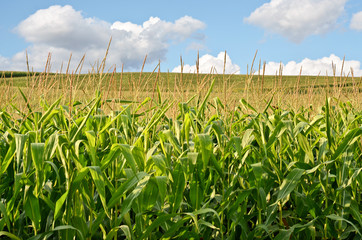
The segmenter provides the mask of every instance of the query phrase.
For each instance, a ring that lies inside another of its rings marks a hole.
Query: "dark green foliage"
[[[310,120],[308,111],[293,112],[272,108],[269,103],[263,112],[258,112],[243,98],[233,112],[225,113],[224,106],[218,98],[212,104],[207,93],[195,106],[182,102],[176,120],[165,115],[172,104],[159,98],[157,103],[148,100],[140,105],[133,103],[109,114],[101,113],[99,97],[85,107],[80,103],[72,109],[72,113],[58,101],[51,105],[44,104],[44,111],[22,113],[23,119],[17,122],[7,112],[0,112],[0,235],[13,239],[125,239],[345,239],[361,239],[362,219],[362,114],[346,103],[335,105],[328,99],[323,109]]]

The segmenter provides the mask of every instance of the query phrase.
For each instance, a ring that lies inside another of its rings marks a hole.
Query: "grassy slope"
[[[272,104],[279,107],[296,109],[300,107],[308,107],[312,105],[316,108],[320,107],[324,101],[325,95],[351,102],[355,105],[362,101],[362,78],[328,77],[304,76],[270,76],[226,75],[163,73],[143,73],[137,72],[133,73],[77,74],[32,73],[28,75],[24,72],[3,72],[0,82],[0,89],[3,93],[0,97],[0,108],[12,102],[21,107],[23,100],[17,88],[21,88],[31,105],[38,105],[39,97],[52,101],[61,97],[64,103],[68,103],[73,100],[87,101],[93,98],[96,90],[103,92],[104,97],[110,99],[124,99],[136,101],[142,101],[148,97],[155,99],[159,90],[163,98],[168,98],[181,102],[186,101],[196,94],[205,94],[212,81],[215,80],[212,97],[217,97],[231,108],[243,97],[259,110],[274,96]]]
[[[264,76],[256,75],[252,76],[248,75],[212,75],[212,77],[218,80],[216,84],[222,84],[223,78],[235,86],[237,90],[242,90],[246,83],[246,80],[251,78],[253,83],[261,87],[262,81],[265,88],[273,88],[277,84],[281,84],[285,87],[294,87],[299,83],[300,88],[305,88],[312,86],[316,88],[332,87],[336,84],[343,85],[347,87],[352,86],[354,81],[362,88],[361,83],[362,79],[358,78],[352,79],[351,77],[347,78],[338,76],[334,77],[316,76]],[[28,76],[29,75],[31,79],[37,76],[38,77],[44,73],[32,73],[28,74],[27,72],[12,72],[7,71],[0,73],[1,79],[3,83],[8,83],[13,82],[13,85],[19,87],[25,87],[27,82]],[[130,87],[129,81],[135,80],[139,80],[141,74],[142,74],[141,79],[156,78],[157,73],[126,72],[122,74],[123,75],[125,87]],[[181,81],[181,74],[177,73],[160,73],[159,80],[163,84],[169,84],[174,85],[175,81],[175,77],[178,81]],[[198,77],[200,81],[205,78],[210,78],[210,74],[195,74],[183,73],[183,80],[196,86]],[[114,79],[119,79],[121,78],[121,73],[114,73]],[[80,79],[88,78],[90,74],[81,74]],[[112,74],[108,73],[105,77],[105,81],[109,80]],[[96,78],[97,74],[92,74],[91,77]],[[61,74],[60,77],[64,78],[65,74]],[[51,73],[46,75],[56,76]]]

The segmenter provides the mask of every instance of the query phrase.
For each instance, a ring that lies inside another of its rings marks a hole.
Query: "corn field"
[[[209,99],[213,85],[203,98],[185,102],[174,102],[162,99],[162,93],[155,99],[147,98],[142,102],[118,101],[119,110],[107,113],[103,110],[108,101],[98,94],[93,100],[83,103],[76,101],[69,105],[61,105],[61,99],[50,103],[43,99],[40,103],[42,111],[33,111],[29,104],[24,112],[12,105],[13,111],[0,111],[0,237],[12,239],[241,239],[362,239],[362,113],[348,103],[326,98],[325,103],[318,113],[312,115],[308,108],[297,110],[286,110],[273,107],[270,100],[263,111],[257,111],[243,98],[230,112],[219,98]],[[176,117],[169,117],[168,110],[174,105],[178,106]]]

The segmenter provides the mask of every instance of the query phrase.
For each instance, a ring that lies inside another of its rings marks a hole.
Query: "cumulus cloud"
[[[9,60],[7,58],[3,57],[0,55],[0,71],[3,71],[7,69],[5,68],[9,66]]]
[[[11,70],[15,71],[20,70],[24,71],[27,69],[26,62],[26,53],[24,52],[20,52],[16,54],[13,57],[9,58],[1,56],[0,57],[0,71],[7,71]],[[45,64],[46,59],[45,57],[43,66],[44,68]]]
[[[265,67],[265,75],[274,75],[279,73],[280,65],[282,68],[282,75],[299,75],[301,67],[302,69],[302,75],[324,75],[333,76],[334,72],[333,68],[335,68],[335,73],[338,77],[341,73],[342,65],[343,65],[343,75],[347,76],[347,75],[351,76],[351,69],[353,69],[354,76],[362,76],[361,62],[353,60],[345,60],[343,64],[343,59],[333,54],[328,57],[322,57],[324,58],[314,60],[306,58],[299,62],[291,61],[285,64],[276,62],[268,62]]]
[[[21,22],[16,28],[16,30],[25,40],[34,44],[39,44],[50,45],[54,47],[72,50],[84,49],[90,45],[96,46],[103,45],[105,41],[107,41],[109,37],[109,24],[106,22],[92,18],[84,18],[80,12],[74,10],[71,6],[67,5],[65,6],[52,6],[47,9],[41,9]]]
[[[220,52],[217,56],[217,57],[207,54],[199,58],[199,72],[202,73],[208,73],[212,72],[213,73],[222,74],[223,72],[224,64],[225,52]],[[240,72],[240,67],[237,65],[232,63],[232,61],[228,54],[226,54],[226,58],[225,73],[230,74],[239,74]],[[196,67],[196,65],[191,65],[187,64],[183,66],[183,72],[186,73],[195,73],[197,72]],[[181,66],[177,66],[171,71],[174,72],[181,72]]]
[[[359,12],[354,14],[352,17],[350,24],[350,28],[358,31],[362,31],[362,11]]]
[[[338,19],[344,11],[344,7],[347,0],[271,0],[270,2],[264,4],[251,13],[249,17],[245,18],[244,21],[250,24],[262,27],[268,31],[279,34],[294,42],[298,43],[310,35],[314,35],[325,34],[334,28]]]
[[[125,68],[132,69],[136,69],[140,67],[146,54],[147,54],[148,63],[165,59],[166,54],[170,45],[175,44],[190,38],[198,40],[203,39],[204,35],[199,32],[206,27],[204,23],[189,16],[185,16],[173,22],[164,21],[156,17],[151,17],[141,25],[129,22],[122,22],[118,21],[111,23],[95,18],[88,18],[84,17],[81,11],[77,11],[70,5],[62,6],[56,5],[48,8],[39,10],[20,23],[15,29],[17,33],[31,44],[28,48],[29,60],[31,66],[38,70],[43,68],[49,52],[52,52],[52,60],[53,70],[58,70],[62,62],[66,62],[72,52],[73,67],[77,65],[82,56],[86,54],[86,62],[89,66],[98,60],[101,61],[104,56],[110,38],[112,35],[112,41],[108,57],[109,62],[119,65],[125,63]],[[12,58],[7,60],[13,68],[22,68],[20,70],[24,70],[25,62],[25,57],[19,62],[15,62],[21,55],[25,55],[25,50]]]

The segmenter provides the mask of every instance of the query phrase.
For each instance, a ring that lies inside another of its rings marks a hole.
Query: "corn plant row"
[[[162,100],[161,94],[156,101],[148,98],[140,104],[121,100],[118,110],[105,114],[101,108],[107,104],[100,96],[85,104],[77,102],[71,106],[61,105],[59,100],[49,105],[44,99],[40,101],[43,111],[35,113],[28,104],[27,112],[19,112],[15,115],[4,111],[0,111],[0,236],[14,239],[240,239],[362,239],[362,114],[347,103],[333,101],[327,98],[324,107],[311,118],[307,109],[301,109],[297,112],[278,109],[266,102],[264,111],[258,112],[244,99],[230,112],[218,98],[210,100],[211,87],[207,94],[191,106],[190,102],[178,103]],[[168,117],[166,112],[174,104],[178,104],[179,110],[175,119]]]

